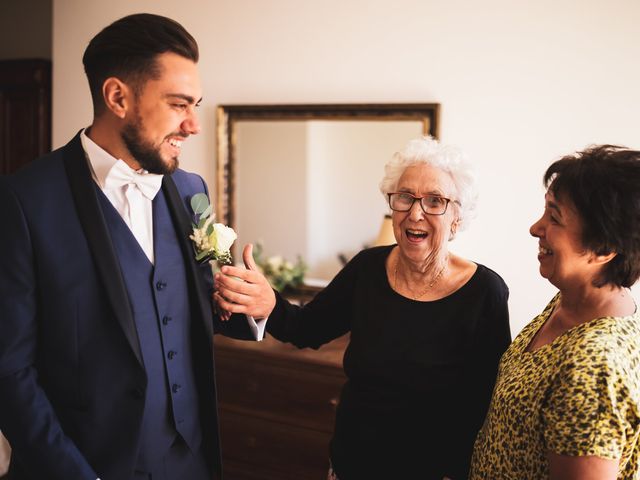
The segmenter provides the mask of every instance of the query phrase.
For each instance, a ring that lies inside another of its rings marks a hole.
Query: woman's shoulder
[[[588,368],[592,375],[600,375],[613,381],[623,383],[633,392],[634,399],[640,403],[640,313],[624,317],[603,317],[595,319],[574,329],[568,336],[562,351],[562,357],[565,368],[572,372],[581,369]]]
[[[492,284],[506,288],[508,288],[504,280],[497,272],[485,265],[477,262],[474,262],[477,266],[478,275],[482,276],[484,280],[489,282]]]
[[[490,292],[499,297],[508,298],[509,294],[509,289],[503,278],[496,272],[490,268],[478,262],[472,262],[477,266],[476,271],[469,282],[483,289],[486,292]]]
[[[623,317],[606,316],[594,319],[575,328],[571,338],[570,346],[576,355],[583,353],[593,356],[613,360],[620,357],[627,358],[631,356],[637,357],[640,361],[640,312],[635,314]]]
[[[377,264],[381,261],[384,262],[396,245],[394,245],[372,247],[363,249],[354,256],[348,263],[354,265],[366,265]]]
[[[334,281],[339,280],[350,279],[349,282],[353,282],[357,278],[375,278],[379,277],[381,272],[384,272],[384,267],[386,259],[389,255],[395,245],[386,246],[367,248],[357,253],[347,262],[334,279]]]

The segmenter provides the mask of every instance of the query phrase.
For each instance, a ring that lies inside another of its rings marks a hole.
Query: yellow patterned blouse
[[[484,424],[476,440],[472,462],[470,480],[535,480],[548,478],[547,450],[563,455],[582,456],[590,455],[620,460],[618,479],[639,479],[640,433],[640,313],[625,317],[605,317],[595,319],[570,329],[550,343],[532,352],[525,351],[530,342],[558,303],[559,293],[538,317],[525,327],[502,357],[491,405]]]

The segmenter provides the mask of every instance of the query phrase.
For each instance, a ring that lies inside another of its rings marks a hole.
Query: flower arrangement
[[[254,250],[254,258],[256,263],[271,285],[276,291],[281,291],[287,288],[294,288],[302,285],[307,266],[299,255],[296,262],[292,263],[280,256],[271,256],[265,259],[263,257],[263,246],[258,242]]]
[[[209,203],[207,195],[203,193],[198,193],[191,198],[191,206],[194,213],[193,233],[188,237],[193,241],[196,255],[196,261],[200,262],[211,261],[217,261],[222,264],[231,264],[232,260],[230,248],[233,243],[237,238],[237,235],[233,229],[221,223],[212,223],[216,215],[212,215],[212,207]]]

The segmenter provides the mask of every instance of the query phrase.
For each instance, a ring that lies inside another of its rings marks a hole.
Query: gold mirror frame
[[[296,120],[330,120],[421,121],[424,133],[437,138],[439,134],[439,104],[412,103],[414,104],[327,104],[285,105],[221,105],[217,107],[217,154],[215,211],[217,220],[235,229],[236,225],[236,203],[235,199],[237,162],[236,147],[236,123],[245,120],[287,121]]]

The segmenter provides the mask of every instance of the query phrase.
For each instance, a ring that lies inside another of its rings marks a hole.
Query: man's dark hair
[[[582,243],[585,248],[599,255],[616,253],[615,257],[603,267],[600,277],[593,282],[595,286],[613,285],[623,287],[629,287],[635,283],[640,276],[640,152],[613,145],[597,145],[571,155],[566,156],[555,162],[546,170],[544,177],[544,185],[557,197],[570,200],[574,204],[583,224]]]
[[[143,13],[126,16],[107,26],[91,40],[83,55],[83,65],[89,82],[95,114],[101,113],[105,107],[102,96],[102,87],[105,80],[113,76],[131,85],[135,93],[139,94],[145,82],[150,79],[159,78],[160,72],[156,59],[162,53],[173,52],[194,62],[198,62],[199,54],[197,42],[178,22],[163,16]]]

